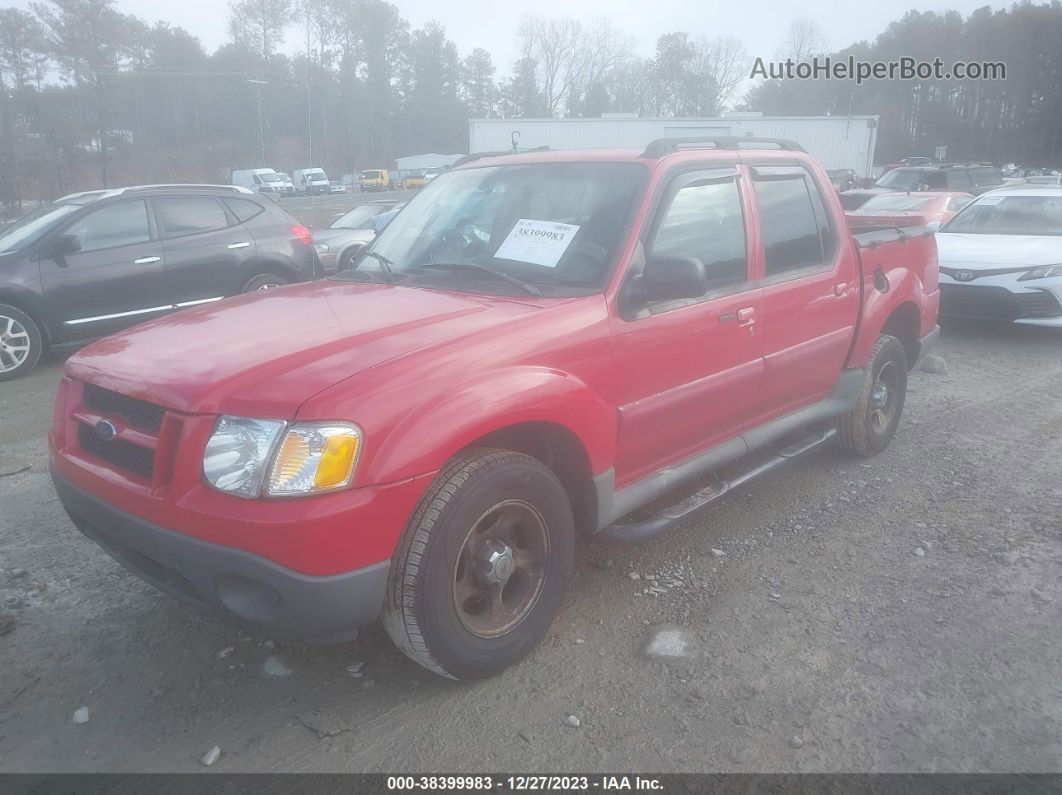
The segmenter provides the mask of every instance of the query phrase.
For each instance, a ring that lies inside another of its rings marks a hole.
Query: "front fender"
[[[595,475],[613,466],[617,433],[617,412],[580,379],[561,371],[540,367],[515,366],[476,375],[476,379],[421,404],[397,423],[368,461],[362,484],[385,483],[436,471],[457,452],[485,435],[519,423],[534,422],[552,423],[566,428],[582,443]]]

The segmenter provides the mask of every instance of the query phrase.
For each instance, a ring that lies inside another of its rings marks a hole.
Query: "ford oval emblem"
[[[960,270],[955,272],[953,277],[956,281],[967,282],[974,280],[977,276],[974,272],[967,270]]]
[[[114,424],[108,420],[99,420],[95,426],[95,434],[100,440],[106,442],[111,441],[116,438],[118,434],[118,430]]]

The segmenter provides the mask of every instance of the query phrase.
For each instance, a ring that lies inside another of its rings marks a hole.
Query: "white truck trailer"
[[[790,139],[800,144],[827,169],[852,169],[861,177],[871,177],[879,117],[875,115],[774,117],[751,113],[735,113],[716,118],[644,118],[622,114],[606,114],[599,118],[553,119],[470,119],[470,152],[500,151],[511,150],[515,141],[519,152],[547,145],[550,149],[642,147],[657,138],[674,137],[746,136]]]

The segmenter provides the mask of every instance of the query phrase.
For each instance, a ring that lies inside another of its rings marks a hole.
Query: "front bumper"
[[[971,282],[960,282],[942,272],[940,278],[941,301],[940,316],[945,317],[1034,325],[1062,327],[1062,279],[1056,278],[1022,281],[1017,278],[1020,274],[1004,274],[979,276]]]
[[[356,570],[327,576],[313,576],[294,571],[247,551],[209,542],[164,528],[116,508],[73,485],[53,470],[52,477],[58,496],[77,527],[126,568],[163,591],[205,610],[210,610],[231,621],[279,639],[335,639],[354,634],[350,631],[374,621],[382,607],[389,566],[388,560]]]

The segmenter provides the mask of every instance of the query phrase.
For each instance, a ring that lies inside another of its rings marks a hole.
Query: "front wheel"
[[[877,340],[869,362],[863,369],[863,382],[858,403],[854,409],[838,419],[837,425],[840,447],[847,452],[863,457],[871,457],[885,450],[895,434],[905,402],[908,369],[905,349],[900,340],[892,335],[882,335]]]
[[[17,308],[6,304],[0,304],[0,381],[12,380],[31,371],[39,359],[44,346],[41,333],[34,320]]]
[[[437,674],[460,680],[474,680],[494,675],[520,660],[542,640],[560,607],[571,577],[574,558],[574,522],[566,491],[549,468],[533,457],[505,450],[479,449],[453,459],[438,475],[407,526],[392,562],[383,614],[384,627],[397,646],[414,661]]]

